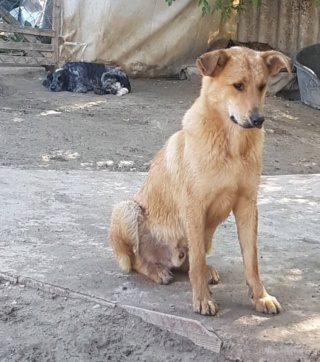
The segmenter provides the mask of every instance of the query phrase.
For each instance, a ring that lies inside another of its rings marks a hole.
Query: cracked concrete
[[[320,357],[320,238],[320,175],[306,175],[268,176],[262,178],[259,199],[259,248],[261,276],[269,292],[277,297],[283,306],[283,312],[275,317],[259,314],[252,310],[244,281],[241,257],[232,216],[219,228],[215,238],[214,251],[208,260],[221,272],[221,283],[212,289],[220,308],[217,317],[202,317],[193,313],[191,307],[191,290],[187,275],[176,275],[173,283],[167,286],[157,285],[136,274],[122,274],[113,258],[106,234],[112,205],[119,200],[127,198],[135,192],[146,174],[120,172],[25,170],[0,168],[0,241],[0,271],[8,275],[29,277],[41,283],[46,283],[121,305],[127,305],[199,321],[207,330],[213,332],[222,342],[221,352],[226,358],[248,361],[302,361],[317,361]],[[144,317],[148,321],[148,312]]]

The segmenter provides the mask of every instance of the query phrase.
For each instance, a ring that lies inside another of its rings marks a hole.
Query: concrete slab
[[[209,331],[216,333],[222,341],[223,353],[228,357],[248,361],[299,361],[320,361],[320,175],[283,176],[263,177],[259,196],[259,249],[261,274],[267,289],[281,301],[284,311],[278,316],[272,317],[259,314],[251,309],[244,280],[242,263],[233,218],[229,218],[219,229],[216,235],[214,252],[208,260],[221,271],[221,283],[213,288],[214,295],[220,306],[219,316],[204,318],[193,313],[191,307],[191,290],[187,275],[177,275],[173,283],[167,286],[159,286],[136,274],[125,275],[120,272],[113,258],[106,234],[112,206],[117,201],[127,198],[137,190],[145,175],[140,173],[116,173],[104,171],[59,171],[23,170],[0,168],[0,272],[10,275],[28,277],[43,283],[48,283],[80,293],[104,300],[192,319],[202,323]]]

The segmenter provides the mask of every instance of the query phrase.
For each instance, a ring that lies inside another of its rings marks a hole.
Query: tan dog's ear
[[[217,50],[209,52],[208,52],[200,56],[196,61],[196,65],[199,69],[200,70],[202,75],[205,76],[213,76],[219,74],[229,59],[230,57],[225,50]]]
[[[262,52],[262,57],[267,65],[269,72],[270,77],[279,73],[281,69],[286,68],[289,74],[291,75],[292,73],[292,69],[291,62],[290,58],[289,58],[280,52],[271,50],[271,51]]]

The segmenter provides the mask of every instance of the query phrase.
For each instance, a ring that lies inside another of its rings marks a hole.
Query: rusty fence
[[[59,60],[59,44],[58,38],[60,26],[61,12],[60,0],[0,0],[0,64],[31,66],[47,66],[57,64]]]

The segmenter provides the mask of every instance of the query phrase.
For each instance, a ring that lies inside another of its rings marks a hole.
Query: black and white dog
[[[54,92],[67,91],[79,93],[86,93],[93,90],[95,94],[103,95],[107,94],[124,95],[132,91],[128,76],[118,67],[112,65],[80,62],[67,62],[63,67],[55,70],[48,73],[47,78],[42,84],[50,90]]]

